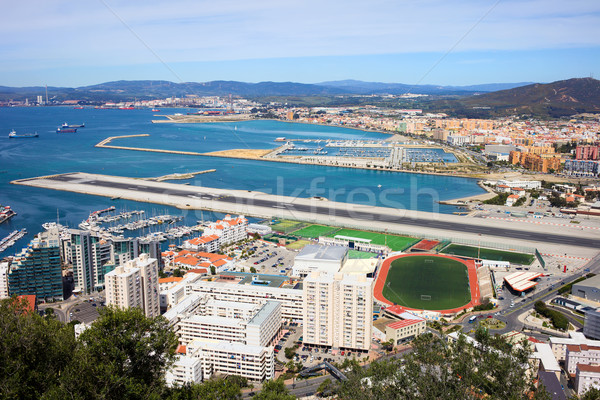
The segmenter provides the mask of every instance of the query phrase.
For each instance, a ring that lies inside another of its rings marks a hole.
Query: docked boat
[[[13,130],[9,133],[8,137],[11,138],[28,138],[39,137],[38,133],[33,133],[17,134],[15,130]]]

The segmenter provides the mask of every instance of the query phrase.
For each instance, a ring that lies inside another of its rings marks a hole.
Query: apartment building
[[[248,345],[269,347],[276,338],[281,328],[281,304],[275,301],[267,301],[262,304],[240,303],[225,301],[219,301],[205,296],[193,312],[180,317],[175,329],[181,344],[186,345],[196,339],[208,339],[231,342],[236,342]]]
[[[247,220],[242,214],[236,218],[232,218],[230,215],[226,215],[224,219],[211,223],[203,232],[203,236],[208,236],[215,235],[219,237],[219,246],[223,246],[243,240],[247,238],[246,228],[248,224]]]
[[[303,297],[305,306],[303,312],[303,336],[305,344],[344,349],[351,349],[368,351],[371,343],[372,329],[371,323],[373,302],[372,295],[373,279],[362,275],[348,275],[340,273],[313,272],[303,281]]]
[[[8,270],[8,292],[9,296],[34,295],[41,300],[63,300],[62,272],[60,254],[60,241],[58,229],[54,228],[45,232],[39,233],[20,253],[16,254]]]
[[[270,287],[259,285],[245,285],[241,284],[209,281],[197,279],[193,282],[186,283],[185,292],[186,295],[193,293],[205,294],[216,300],[244,303],[262,304],[266,300],[273,300],[281,303],[281,317],[283,321],[290,321],[301,322],[303,317],[303,290],[286,288]]]
[[[8,278],[9,266],[8,262],[0,262],[0,299],[9,298],[8,283]]]
[[[105,278],[106,284],[106,298],[107,304],[116,306],[123,309],[137,307],[143,310],[146,316],[153,317],[160,315],[158,280],[158,263],[157,259],[151,258],[146,254],[141,254],[138,258],[134,259],[106,274]]]

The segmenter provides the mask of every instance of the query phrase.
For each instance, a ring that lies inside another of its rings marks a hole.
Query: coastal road
[[[256,209],[255,215],[275,217],[282,213],[289,215],[309,215],[313,217],[331,221],[337,218],[350,219],[369,228],[369,223],[378,222],[391,226],[410,227],[429,230],[440,230],[462,234],[466,233],[504,238],[508,238],[517,242],[524,241],[596,249],[600,248],[600,232],[584,232],[573,229],[558,230],[500,222],[483,221],[473,218],[427,213],[383,207],[324,201],[317,202],[311,199],[266,194],[258,192],[235,190],[228,190],[144,181],[138,179],[79,173],[71,173],[44,177],[18,180],[11,183],[113,197],[118,197],[141,201],[179,206],[180,208],[222,210],[229,212],[245,211],[248,216]]]

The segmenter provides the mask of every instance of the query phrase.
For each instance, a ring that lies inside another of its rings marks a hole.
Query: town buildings
[[[363,275],[347,275],[339,273],[319,272],[313,272],[303,281],[303,338],[305,344],[335,348],[368,351],[370,347],[372,334],[372,322],[373,300],[372,292],[374,280]]]
[[[54,228],[45,232],[40,233],[30,242],[28,246],[15,256],[10,266],[8,274],[8,283],[9,295],[35,295],[40,300],[63,300],[62,272],[60,254],[60,241],[58,229]]]
[[[115,268],[114,270],[106,274],[106,301],[108,305],[113,305],[124,309],[133,307],[137,307],[143,310],[146,316],[153,317],[160,315],[159,300],[158,273],[158,260],[149,257],[147,254],[141,254],[139,257]]]
[[[339,272],[348,257],[348,247],[336,245],[327,246],[321,245],[306,245],[298,254],[295,258],[292,273],[293,276],[304,277],[315,271],[322,272],[327,272],[334,273]]]

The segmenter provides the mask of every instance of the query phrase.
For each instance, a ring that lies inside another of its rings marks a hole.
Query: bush
[[[537,312],[543,316],[550,319],[552,324],[556,329],[567,330],[569,325],[568,319],[564,315],[557,311],[548,308],[545,303],[541,301],[537,301],[534,306],[536,312]]]

